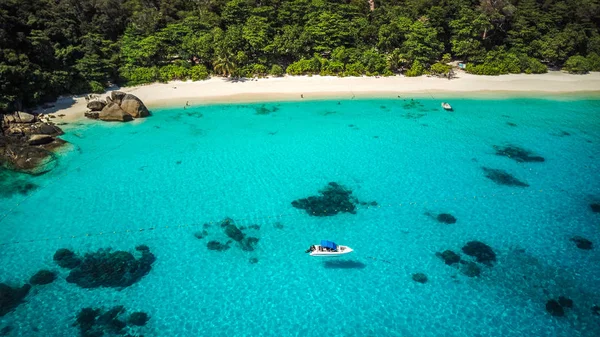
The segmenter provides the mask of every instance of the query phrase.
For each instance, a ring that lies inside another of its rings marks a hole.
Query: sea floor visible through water
[[[600,202],[600,98],[555,99],[452,99],[453,112],[444,112],[439,101],[431,98],[336,100],[213,105],[154,109],[151,117],[125,124],[84,121],[69,127],[63,138],[71,143],[60,155],[60,163],[54,171],[37,177],[0,173],[0,283],[21,287],[41,268],[59,273],[52,284],[33,286],[23,302],[0,319],[7,336],[80,336],[79,328],[73,325],[80,310],[86,307],[108,309],[121,304],[127,312],[144,311],[151,317],[146,326],[131,328],[130,335],[159,336],[454,336],[600,336],[600,318],[591,308],[600,303],[600,214],[593,212],[589,204]],[[70,272],[53,262],[54,251],[65,247],[81,255],[103,248],[133,252],[144,243],[157,258],[148,274],[126,288],[82,288],[65,280]],[[354,214],[345,212],[329,216],[315,216],[292,206],[292,201],[318,195],[331,181],[343,185],[358,201]],[[452,249],[466,262],[476,261],[460,249],[469,241],[480,241],[492,247],[497,260],[489,264],[475,263],[481,274],[470,278],[455,265],[447,265],[435,253]],[[219,223],[228,217],[248,235],[260,239],[252,252],[233,242],[226,251],[208,250],[208,241],[228,241]],[[324,238],[353,248],[355,252],[338,258],[312,258],[304,251]],[[573,299],[573,308],[564,308],[564,317],[551,316],[546,310],[547,301],[561,296]],[[591,250],[579,249],[571,239],[579,235],[595,244]],[[527,149],[536,160],[518,161],[514,149]],[[456,217],[456,223],[440,223],[436,216],[442,213]],[[412,274],[425,273],[427,283],[414,282]],[[509,157],[496,154],[507,145],[513,151]]]

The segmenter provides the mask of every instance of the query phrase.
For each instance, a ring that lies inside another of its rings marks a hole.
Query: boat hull
[[[332,252],[326,251],[325,250],[321,251],[318,249],[322,246],[318,245],[315,245],[315,250],[311,252],[310,253],[311,256],[324,257],[333,257],[340,256],[353,252],[353,249],[347,246],[343,246],[339,245],[337,251]]]

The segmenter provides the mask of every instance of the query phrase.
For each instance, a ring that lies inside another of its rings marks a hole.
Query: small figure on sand
[[[301,98],[304,98],[303,94],[301,94]]]
[[[189,106],[189,101],[186,101],[186,106]]]

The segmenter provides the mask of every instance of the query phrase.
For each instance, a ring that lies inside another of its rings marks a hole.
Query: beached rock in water
[[[561,317],[565,315],[564,309],[563,308],[558,301],[557,301],[553,299],[546,302],[546,311],[552,315],[552,316]]]
[[[93,119],[99,119],[100,115],[100,113],[98,112],[85,112],[84,115],[86,118]]]
[[[94,112],[95,111],[102,111],[105,106],[107,105],[106,102],[100,101],[101,100],[97,100],[95,101],[91,101],[87,103],[87,108]]]
[[[227,244],[223,244],[217,241],[213,240],[207,243],[207,248],[210,250],[221,251],[225,251],[229,249],[231,247]]]
[[[356,204],[358,204],[358,200],[351,196],[352,191],[339,184],[331,181],[323,190],[319,191],[323,196],[313,196],[306,198],[293,201],[292,206],[299,209],[304,209],[310,216],[332,216],[342,212],[354,214],[356,213]]]
[[[512,159],[518,162],[543,162],[546,160],[540,156],[532,155],[532,152],[517,146],[511,145],[505,146],[494,146],[497,155],[507,157]]]
[[[65,268],[72,269],[76,267],[81,263],[81,259],[77,256],[76,256],[74,252],[68,249],[63,248],[56,251],[53,257],[53,259],[60,267]]]
[[[437,216],[437,221],[441,223],[448,224],[452,224],[456,223],[457,220],[453,215],[445,213],[442,213]]]
[[[480,275],[481,274],[481,270],[479,266],[475,263],[470,261],[468,262],[462,263],[460,267],[460,272],[466,276],[471,277],[476,277]]]
[[[478,241],[470,241],[461,249],[467,255],[475,257],[478,262],[491,266],[492,262],[496,262],[496,255],[493,251],[490,246]]]
[[[35,274],[31,277],[30,282],[33,285],[43,285],[51,283],[56,279],[56,273],[53,272],[48,270],[40,270]]]
[[[149,112],[145,105],[139,98],[134,95],[130,94],[126,94],[121,100],[120,106],[122,110],[129,114],[134,118],[138,118],[145,117],[149,116]]]
[[[0,126],[0,166],[10,170],[36,175],[45,173],[53,169],[56,165],[57,157],[53,152],[65,144],[64,140],[52,137],[63,133],[61,129],[50,123],[46,123],[39,120],[38,116],[22,113],[17,113],[10,115],[4,115],[3,122]]]
[[[0,317],[5,315],[11,311],[19,305],[25,297],[31,288],[30,284],[26,284],[20,288],[13,288],[3,283],[0,283]]]
[[[450,265],[460,262],[461,259],[459,255],[454,252],[450,250],[445,250],[444,252],[440,253],[439,252],[435,254],[435,255],[443,260],[444,260],[445,264]]]
[[[493,169],[485,167],[481,167],[485,173],[485,176],[489,179],[500,185],[512,186],[523,187],[528,187],[528,184],[517,179],[515,177],[503,170],[497,169]]]
[[[115,251],[113,252],[109,249],[101,249],[96,252],[85,254],[80,264],[72,270],[67,278],[67,282],[74,283],[83,288],[112,287],[127,287],[138,281],[150,271],[156,257],[148,250],[141,250],[141,256],[137,260],[131,253],[124,251]]]
[[[121,108],[118,104],[114,103],[110,103],[103,108],[99,115],[99,119],[105,121],[119,121],[123,122],[130,121],[134,118],[132,116],[123,110]]]
[[[144,312],[133,312],[129,317],[127,321],[129,324],[137,326],[143,326],[148,322],[149,318],[148,314]]]
[[[591,210],[595,213],[600,213],[600,203],[594,203],[590,204],[590,206]]]
[[[416,282],[421,283],[426,283],[428,280],[427,276],[425,274],[421,273],[416,273],[412,275],[412,279]]]
[[[589,240],[585,238],[578,236],[576,236],[572,238],[569,240],[575,242],[576,246],[580,249],[585,250],[591,250],[593,247],[593,243]]]

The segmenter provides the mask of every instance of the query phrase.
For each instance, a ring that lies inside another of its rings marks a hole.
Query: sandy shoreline
[[[212,78],[206,81],[157,83],[134,87],[124,87],[117,90],[136,94],[150,109],[159,107],[193,105],[224,103],[282,101],[336,98],[342,99],[361,98],[395,98],[399,96],[421,96],[448,99],[455,97],[506,97],[539,96],[543,97],[578,96],[600,96],[600,72],[586,75],[571,75],[560,72],[551,72],[547,74],[535,75],[525,75],[479,76],[462,73],[458,74],[458,78],[451,80],[428,77],[407,78],[403,76],[385,77],[351,77],[289,76],[278,78],[251,79],[235,82],[222,78]],[[57,101],[54,108],[37,111],[57,115],[65,115],[55,120],[67,122],[85,118],[83,113],[87,111],[85,97],[63,97]],[[106,97],[106,93],[99,97]]]

